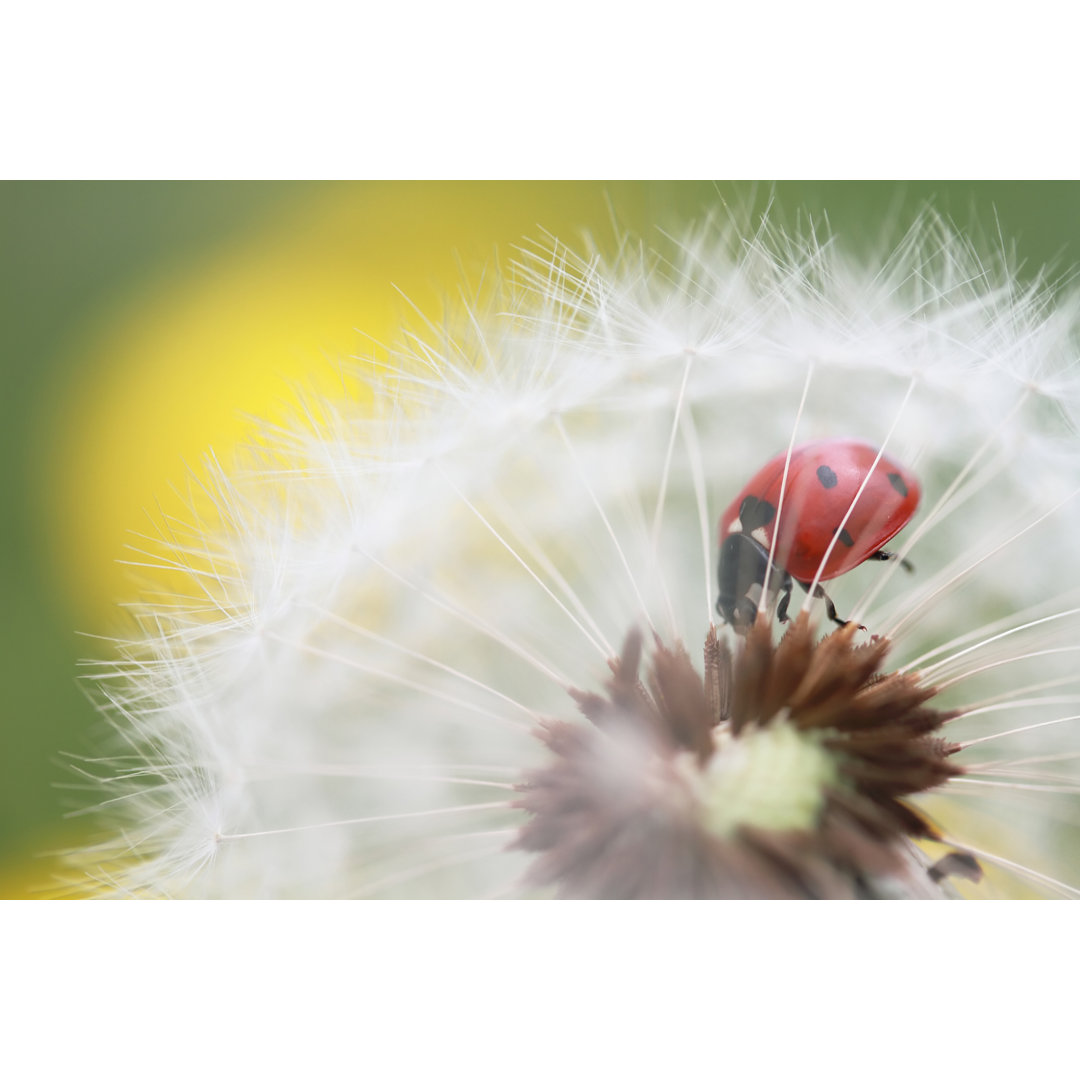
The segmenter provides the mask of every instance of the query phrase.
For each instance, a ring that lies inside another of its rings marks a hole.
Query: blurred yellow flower
[[[108,629],[112,607],[132,595],[131,571],[119,562],[134,534],[151,530],[150,518],[189,517],[187,492],[209,449],[223,462],[249,429],[248,415],[272,420],[294,395],[290,381],[323,391],[339,380],[338,365],[389,342],[407,305],[431,314],[458,285],[462,268],[491,267],[495,255],[542,228],[570,238],[589,226],[606,228],[611,197],[623,224],[639,227],[650,192],[649,185],[586,183],[344,183],[318,186],[277,218],[195,262],[165,270],[103,317],[79,367],[84,373],[58,401],[52,459],[43,462],[60,572],[86,629]]]

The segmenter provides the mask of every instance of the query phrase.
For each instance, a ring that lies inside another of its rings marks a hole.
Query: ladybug
[[[921,492],[919,481],[907,468],[869,444],[854,439],[836,438],[807,443],[792,450],[781,507],[780,500],[787,451],[780,453],[759,469],[723,514],[719,526],[719,579],[718,614],[739,632],[746,632],[755,620],[770,561],[778,507],[780,511],[780,528],[775,540],[772,571],[769,575],[769,594],[781,594],[776,617],[786,623],[793,579],[807,592],[816,576],[821,581],[833,579],[866,561],[898,558],[882,547],[905,526],[918,508]],[[832,602],[818,584],[813,594],[825,600],[829,619],[844,626]],[[837,539],[823,567],[821,563],[835,535]],[[869,480],[856,501],[856,495],[869,475]],[[913,569],[905,559],[901,561],[907,571]]]

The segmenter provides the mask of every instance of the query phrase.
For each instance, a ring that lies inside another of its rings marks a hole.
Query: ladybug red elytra
[[[885,560],[897,558],[882,547],[909,522],[919,504],[921,489],[917,478],[905,467],[866,442],[837,437],[804,444],[792,450],[781,506],[780,499],[787,453],[783,451],[758,470],[722,515],[719,526],[719,593],[716,610],[734,629],[745,632],[755,620],[768,566],[779,506],[780,526],[775,542],[773,569],[769,577],[769,592],[781,595],[776,617],[785,623],[794,579],[807,592],[814,580],[831,580],[870,559]],[[845,625],[819,584],[813,594],[824,599],[830,620]],[[837,539],[823,567],[821,563],[835,535]],[[869,475],[869,480],[856,501],[856,495]]]

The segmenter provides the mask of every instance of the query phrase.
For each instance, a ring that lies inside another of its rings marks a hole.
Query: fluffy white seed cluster
[[[871,259],[846,255],[842,239],[718,221],[653,251],[625,242],[614,260],[553,245],[523,251],[491,292],[406,336],[390,355],[361,364],[344,399],[308,401],[289,429],[264,429],[243,461],[212,474],[195,527],[166,523],[138,560],[170,569],[169,592],[147,598],[141,633],[96,680],[118,739],[115,760],[87,768],[101,776],[105,841],[80,859],[103,888],[147,896],[513,896],[527,860],[508,849],[522,820],[512,786],[545,755],[531,731],[540,717],[575,715],[568,688],[596,689],[633,625],[696,649],[716,612],[716,521],[761,463],[792,442],[845,435],[882,445],[923,479],[924,503],[895,544],[917,567],[869,563],[829,585],[839,611],[896,640],[895,665],[912,664],[947,690],[943,704],[970,708],[948,733],[957,741],[985,739],[964,752],[971,774],[954,782],[930,808],[945,831],[1007,873],[983,889],[1020,885],[1060,891],[1075,781],[1069,747],[1080,729],[1080,594],[1074,542],[1080,528],[1080,303],[1075,295],[1018,280],[1003,257],[988,257],[929,213],[891,250]],[[188,586],[175,594],[178,565]]]

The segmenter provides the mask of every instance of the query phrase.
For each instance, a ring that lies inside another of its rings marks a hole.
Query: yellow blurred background
[[[0,435],[4,452],[0,654],[4,691],[0,720],[0,897],[29,895],[50,876],[49,850],[79,842],[80,825],[65,812],[87,803],[63,754],[92,755],[101,722],[77,686],[77,658],[109,655],[107,645],[83,635],[107,635],[123,626],[119,605],[136,595],[131,573],[120,564],[135,533],[152,531],[151,518],[183,510],[181,497],[210,447],[222,462],[250,426],[245,416],[279,416],[299,385],[336,379],[336,363],[390,341],[409,303],[437,317],[444,301],[523,241],[548,232],[573,245],[588,230],[610,248],[614,222],[648,239],[728,204],[774,206],[789,221],[802,209],[827,219],[850,242],[872,244],[885,228],[903,228],[927,199],[962,226],[973,221],[987,234],[1013,240],[1030,273],[1051,260],[1067,267],[1080,262],[1080,183],[818,183],[761,185],[702,182],[442,183],[0,183],[0,331],[3,335]]]

